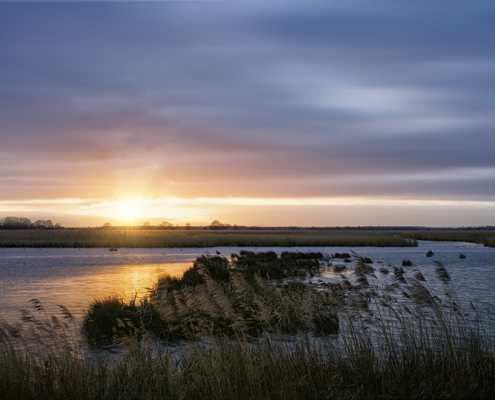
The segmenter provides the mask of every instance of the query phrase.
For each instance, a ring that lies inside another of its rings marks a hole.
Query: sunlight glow
[[[80,203],[78,213],[88,215],[96,215],[115,219],[129,223],[131,221],[138,219],[150,219],[155,218],[174,219],[183,217],[195,213],[187,212],[179,206],[184,203],[173,201],[161,201],[161,199],[127,198],[114,201],[107,201],[93,202],[91,205],[81,204]]]
[[[433,206],[471,206],[495,207],[495,202],[491,201],[467,200],[444,200],[404,199],[365,197],[312,197],[290,198],[220,197],[204,197],[189,199],[174,197],[164,197],[155,199],[133,198],[120,199],[116,201],[110,201],[91,199],[44,199],[24,201],[25,200],[0,201],[0,211],[36,211],[44,207],[54,204],[66,205],[71,207],[72,213],[90,215],[99,215],[118,218],[124,220],[129,220],[134,218],[159,217],[167,215],[175,216],[186,213],[180,207],[185,206],[278,206],[307,206],[316,205],[327,206],[348,205]],[[158,210],[160,215],[155,215]]]
[[[34,201],[0,201],[0,218],[17,212],[21,212],[31,218],[28,212],[35,212],[43,218],[60,221],[64,213],[82,226],[86,226],[85,217],[97,225],[109,222],[115,225],[142,225],[148,221],[153,227],[166,222],[175,225],[208,225],[214,220],[241,225],[253,225],[268,226],[275,224],[283,225],[285,220],[301,225],[305,222],[295,222],[294,207],[300,207],[300,211],[308,213],[310,209],[315,210],[312,224],[316,226],[330,226],[359,224],[363,217],[360,210],[366,210],[370,216],[370,207],[382,208],[389,207],[388,215],[395,216],[401,221],[413,212],[432,213],[435,217],[442,209],[461,214],[469,210],[473,218],[476,217],[479,225],[492,224],[495,207],[494,201],[404,199],[361,197],[308,197],[302,198],[214,197],[183,198],[170,196],[159,198],[123,197],[117,200],[91,199],[42,199]],[[435,225],[450,225],[439,218]],[[468,225],[461,218],[455,225]],[[395,220],[391,217],[385,224],[393,225]],[[369,224],[379,224],[371,218]]]
[[[127,221],[132,220],[137,218],[141,218],[146,217],[142,214],[145,212],[148,201],[139,199],[127,199],[117,201],[113,207],[110,207],[110,212],[109,216],[123,221]]]

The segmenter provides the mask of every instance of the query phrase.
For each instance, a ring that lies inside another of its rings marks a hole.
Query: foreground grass
[[[495,389],[495,353],[488,329],[491,317],[475,313],[475,320],[469,323],[449,287],[449,276],[442,264],[437,264],[437,275],[448,295],[442,301],[431,293],[427,283],[419,271],[405,272],[397,267],[384,288],[378,284],[372,267],[355,257],[355,284],[343,278],[342,285],[347,288],[345,300],[337,303],[340,324],[339,335],[314,337],[303,333],[287,336],[267,334],[255,341],[249,339],[241,328],[227,338],[216,335],[175,348],[157,345],[145,331],[137,330],[120,338],[121,352],[116,356],[106,356],[100,353],[87,353],[84,348],[69,341],[67,334],[74,322],[69,312],[63,308],[63,318],[39,318],[43,311],[39,302],[33,301],[34,312],[24,311],[24,330],[3,323],[0,332],[0,398],[15,399],[243,399],[360,399],[367,398],[390,399],[489,399]]]
[[[115,361],[98,357],[87,359],[70,352],[58,353],[47,360],[32,354],[26,354],[13,346],[3,344],[0,351],[0,395],[6,399],[216,399],[331,399],[335,398],[356,399],[370,398],[395,399],[489,399],[494,389],[495,360],[492,353],[477,344],[471,344],[469,349],[453,354],[440,348],[410,349],[402,354],[395,353],[390,356],[376,355],[369,346],[353,349],[350,356],[336,351],[327,342],[315,347],[306,341],[288,344],[266,340],[255,345],[239,340],[234,342],[216,341],[207,346],[191,345],[179,355],[174,356],[165,352],[153,356],[151,350],[133,343],[126,354]]]
[[[59,230],[0,230],[0,247],[90,247],[143,248],[207,247],[228,246],[274,246],[281,247],[304,246],[365,246],[398,247],[416,246],[414,239],[408,239],[404,237],[397,237],[395,233],[390,231],[322,230],[292,230],[240,231],[177,230],[117,229],[87,228],[72,228]]]

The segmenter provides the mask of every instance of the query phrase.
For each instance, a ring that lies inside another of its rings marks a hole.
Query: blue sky
[[[97,224],[113,218],[200,223],[221,219],[231,223],[261,225],[423,225],[446,226],[495,224],[495,3],[485,1],[328,1],[324,2],[220,1],[111,2],[0,2],[0,216],[15,215],[59,220],[67,225]]]

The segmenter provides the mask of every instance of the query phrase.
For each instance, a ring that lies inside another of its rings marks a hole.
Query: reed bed
[[[127,248],[159,248],[241,246],[262,247],[325,246],[347,246],[358,247],[362,246],[399,247],[418,246],[415,240],[395,236],[391,231],[321,230],[251,230],[239,231],[227,230],[223,231],[205,230],[170,230],[113,228],[109,229],[99,228],[69,228],[57,230],[0,230],[0,247],[72,247],[87,248],[102,247]]]
[[[246,338],[259,337],[264,333],[291,334],[302,332],[312,332],[316,334],[338,333],[338,318],[336,314],[336,306],[341,300],[343,289],[339,284],[331,285],[324,291],[319,291],[297,279],[285,280],[276,285],[268,283],[270,279],[313,276],[319,272],[319,259],[323,259],[322,253],[296,253],[284,252],[280,257],[274,252],[257,253],[243,252],[231,256],[233,261],[220,257],[199,257],[191,268],[185,271],[182,278],[162,277],[151,291],[149,298],[145,298],[138,307],[133,299],[127,304],[118,298],[96,299],[83,319],[83,333],[92,345],[110,345],[114,340],[114,333],[133,334],[132,328],[142,328],[165,341],[194,340],[212,336],[226,336],[232,338],[241,335]]]
[[[490,247],[495,247],[495,231],[491,230],[438,230],[401,231],[397,231],[396,234],[399,234],[404,237],[417,240],[440,241],[463,242],[474,243]]]
[[[436,273],[444,288],[445,296],[436,297],[420,272],[395,268],[385,285],[378,283],[373,268],[354,255],[354,279],[352,284],[343,276],[340,283],[345,295],[334,300],[339,318],[339,334],[314,336],[304,332],[288,335],[273,332],[264,334],[256,340],[250,339],[243,329],[235,329],[236,335],[215,335],[174,347],[159,345],[144,330],[120,336],[121,353],[109,356],[99,352],[88,353],[80,343],[69,341],[67,331],[76,328],[71,314],[64,308],[60,318],[51,319],[44,315],[40,302],[33,301],[33,310],[23,312],[24,329],[2,323],[0,331],[0,397],[10,399],[190,399],[298,399],[303,398],[326,399],[361,399],[366,398],[389,399],[489,399],[495,389],[495,355],[490,328],[494,314],[471,310],[472,320],[467,318],[450,286],[450,278],[445,267],[437,262]],[[314,289],[324,290],[324,284]]]

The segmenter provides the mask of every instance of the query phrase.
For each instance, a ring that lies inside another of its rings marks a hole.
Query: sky
[[[494,1],[370,1],[174,1],[0,2],[0,217],[13,216],[52,220],[66,226],[97,226],[106,222],[135,225],[142,222],[205,225],[216,219],[228,224],[268,226],[365,226],[369,225],[452,226],[495,225],[495,5]]]

